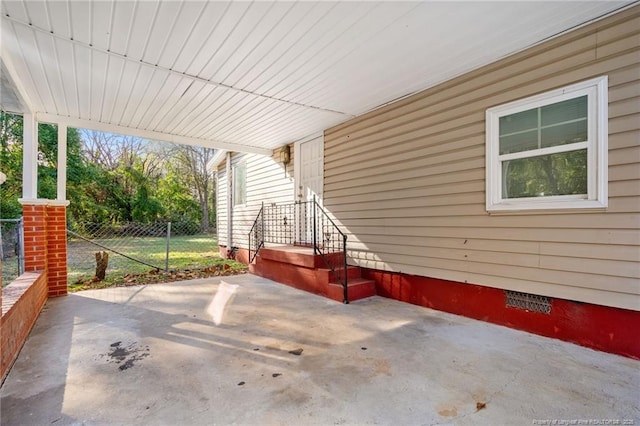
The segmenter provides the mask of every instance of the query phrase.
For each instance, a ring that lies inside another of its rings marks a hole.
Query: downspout
[[[227,210],[226,214],[227,224],[227,254],[226,256],[228,259],[232,249],[232,230],[233,226],[232,219],[233,221],[232,208],[233,208],[232,201],[232,185],[233,181],[232,177],[231,158],[231,152],[226,152],[226,169],[227,185],[226,187],[227,191],[226,196]]]

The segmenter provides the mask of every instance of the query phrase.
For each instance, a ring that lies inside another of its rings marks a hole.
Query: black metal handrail
[[[264,235],[264,204],[263,204],[256,218],[250,231],[248,240],[249,242],[249,263],[252,263],[259,251],[261,247],[263,247],[265,242]],[[252,253],[252,241],[255,248],[253,255]]]
[[[313,207],[313,231],[312,229],[314,253],[320,255],[333,274],[336,282],[342,284],[343,290],[343,303],[348,304],[349,302],[348,296],[347,259],[346,245],[347,241],[347,235],[343,233],[326,212],[318,203],[314,195],[312,203]]]
[[[294,245],[313,247],[314,254],[320,255],[326,265],[333,275],[336,282],[343,286],[343,302],[348,304],[348,290],[346,246],[347,237],[334,222],[314,197],[312,201],[296,202],[292,204],[276,204],[262,205],[249,234],[249,263],[253,262],[260,249],[267,243]]]

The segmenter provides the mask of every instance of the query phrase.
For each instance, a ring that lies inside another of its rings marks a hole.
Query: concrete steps
[[[336,301],[343,302],[344,295],[342,283],[336,283],[331,270],[326,268],[326,264],[320,255],[315,255],[312,248],[292,246],[261,248],[253,264],[249,264],[249,271],[254,274],[309,292],[327,297]],[[360,268],[355,266],[348,266],[347,273],[348,301],[350,302],[373,296],[376,292],[374,281],[362,278]],[[342,257],[342,253],[336,253],[331,255],[336,257],[339,262]]]

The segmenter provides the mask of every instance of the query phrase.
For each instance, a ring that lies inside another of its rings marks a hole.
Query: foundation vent
[[[538,312],[546,314],[550,314],[551,310],[551,300],[549,297],[513,291],[506,290],[506,306],[509,307],[517,308],[535,312]]]

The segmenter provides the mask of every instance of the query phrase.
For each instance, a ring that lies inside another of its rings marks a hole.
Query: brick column
[[[23,206],[24,244],[25,272],[42,271],[46,270],[47,254],[47,245],[46,238],[47,234],[46,223],[46,205],[41,203],[35,204],[25,204]]]
[[[25,272],[37,271],[46,273],[48,288],[48,297],[67,295],[67,251],[66,228],[66,208],[67,202],[62,202],[50,200],[33,200],[34,201],[23,201],[24,239]]]
[[[66,205],[56,204],[47,205],[47,215],[46,219],[47,229],[47,264],[48,286],[48,297],[62,296],[67,294],[67,248],[66,225]]]

